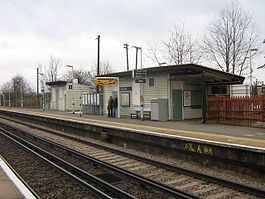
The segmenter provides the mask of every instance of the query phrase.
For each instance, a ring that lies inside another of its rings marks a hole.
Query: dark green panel
[[[173,120],[180,120],[184,119],[182,117],[182,98],[183,98],[182,94],[182,90],[173,90]]]

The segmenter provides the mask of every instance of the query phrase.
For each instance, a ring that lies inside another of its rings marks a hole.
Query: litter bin
[[[158,98],[155,98],[151,99],[151,120],[166,121],[168,121],[168,110],[167,99]]]

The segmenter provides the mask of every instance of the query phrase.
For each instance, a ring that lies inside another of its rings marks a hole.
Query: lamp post
[[[73,74],[73,66],[71,65],[66,65],[66,67],[72,68],[72,76]]]
[[[141,115],[141,120],[145,119],[143,118],[144,110],[144,92],[142,83],[140,83],[140,105],[141,109],[140,107]],[[140,67],[141,71],[143,67],[142,63],[142,49],[141,47],[133,46],[132,47],[136,49],[136,69],[137,71],[137,66],[138,54],[138,50],[140,50],[141,52],[141,66],[140,64],[141,68]]]
[[[6,98],[5,100],[6,97],[4,92],[2,92],[3,96],[3,105],[6,106]]]
[[[2,99],[3,95],[3,93],[4,92],[0,91],[0,100],[1,104],[0,105],[3,106],[3,97]]]
[[[256,48],[252,48],[254,49],[250,49],[250,95],[252,96],[252,75],[253,71],[252,66],[252,53],[251,52],[256,52],[259,50]]]
[[[8,103],[10,108],[11,104],[10,93],[10,83],[7,83],[8,87],[9,97]]]
[[[160,63],[159,61],[159,66],[166,65],[168,63],[164,62]]]
[[[21,85],[21,108],[23,108],[23,88],[21,83],[20,87]]]
[[[39,75],[44,75],[44,74],[39,72],[39,68],[37,66],[37,104],[38,108],[40,104],[39,103]]]
[[[138,59],[138,50],[141,50],[141,70],[142,68],[142,48],[137,46],[133,46],[131,47],[136,49],[136,57],[135,68],[137,71]]]
[[[257,69],[260,69],[265,68],[265,64],[263,64],[263,65],[258,67]],[[265,38],[262,43],[264,43],[265,45]],[[265,59],[265,56],[264,57]]]
[[[42,99],[42,106],[44,112],[45,109],[45,89],[43,81],[43,77],[41,82],[42,84],[41,85]],[[39,75],[43,76],[44,74],[43,73],[39,73]]]

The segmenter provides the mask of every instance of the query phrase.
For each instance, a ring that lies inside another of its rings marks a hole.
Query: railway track
[[[260,189],[240,184],[214,177],[195,172],[171,165],[137,156],[122,151],[107,147],[98,145],[81,139],[75,138],[69,135],[61,134],[59,135],[73,140],[90,145],[86,153],[87,155],[96,160],[104,163],[110,166],[128,171],[129,173],[144,177],[146,179],[150,179],[153,183],[157,183],[169,189],[181,191],[183,193],[189,193],[189,194],[199,198],[261,198],[265,196],[265,191]],[[37,128],[43,131],[58,135],[58,131],[50,130],[37,126],[26,124],[32,128]],[[38,140],[43,138],[34,138]],[[20,122],[21,124],[25,125],[24,123]]]
[[[143,178],[132,173],[126,171],[101,162],[95,159],[89,157],[77,152],[58,144],[33,135],[29,133],[11,126],[7,126],[9,130],[1,130],[10,137],[18,142],[21,142],[25,145],[32,150],[36,151],[50,161],[55,161],[57,166],[62,168],[66,171],[71,171],[71,176],[76,176],[76,178],[80,178],[82,183],[86,182],[88,178],[90,182],[96,183],[95,189],[101,190],[107,189],[107,194],[111,196],[109,197],[104,196],[103,198],[139,198],[161,198],[199,198],[193,195],[175,189],[171,189],[156,182]],[[82,160],[86,161],[83,165],[89,162],[93,162],[92,164],[100,165],[100,167],[105,167],[103,172],[104,176],[99,174],[98,170],[103,168],[98,167],[91,170],[96,170],[97,175],[93,176],[89,174],[84,170],[79,167],[83,167],[77,164]],[[121,181],[119,187],[122,183],[124,188],[131,189],[130,192],[135,192],[136,197],[119,188],[116,187],[115,179],[118,174],[118,180],[123,178],[123,181]],[[30,143],[28,139],[24,139],[14,134],[20,134],[26,136],[27,138],[31,137],[34,144]],[[41,148],[45,148],[44,145],[50,148],[50,151],[57,151],[52,154]],[[114,183],[111,184],[101,180],[102,177],[107,179]],[[72,162],[76,162],[76,165],[73,165],[67,161],[72,159]],[[106,168],[110,169],[116,173],[106,172]],[[126,180],[120,175],[126,176]],[[58,156],[59,153],[63,158]],[[78,158],[74,158],[74,156],[78,156]],[[39,144],[40,141],[43,144]],[[66,155],[69,158],[65,158]],[[124,185],[125,182],[128,185]],[[102,190],[101,192],[105,194]],[[58,152],[59,148],[60,152]]]
[[[65,175],[67,175],[70,181],[74,181],[80,184],[87,189],[89,194],[85,195],[91,198],[105,198],[109,199],[114,198],[128,198],[133,199],[136,198],[127,193],[96,177],[82,170],[54,155],[28,142],[3,129],[0,129],[0,134],[6,138],[10,141],[20,146],[24,150],[33,154],[40,160],[44,162],[57,170]],[[54,197],[57,198],[57,196]]]

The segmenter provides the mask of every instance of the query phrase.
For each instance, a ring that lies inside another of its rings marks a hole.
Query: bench
[[[130,114],[130,118],[133,119],[141,119],[141,111],[140,110],[136,110],[136,111]],[[144,119],[149,120],[151,119],[151,111],[147,110],[144,110],[143,113],[143,119],[146,120]]]

